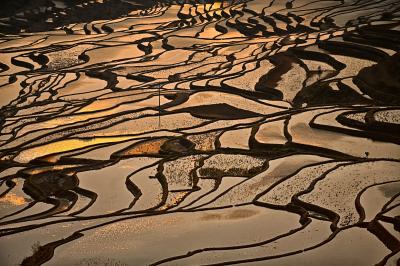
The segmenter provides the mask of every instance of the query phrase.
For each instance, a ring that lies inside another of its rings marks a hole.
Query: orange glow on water
[[[28,162],[36,158],[55,153],[59,153],[87,147],[99,144],[107,143],[116,142],[132,139],[134,137],[124,136],[119,137],[97,137],[90,139],[68,139],[46,144],[41,146],[28,149],[24,150],[18,155],[14,159],[15,161],[24,162]]]
[[[15,195],[17,194],[12,193],[8,193],[3,197],[0,198],[0,203],[9,203],[9,204],[18,206],[27,203],[27,200],[23,197]]]

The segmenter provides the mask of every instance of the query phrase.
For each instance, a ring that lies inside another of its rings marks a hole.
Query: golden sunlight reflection
[[[206,10],[208,11],[209,10],[213,10],[221,8],[222,3],[220,2],[215,2],[213,3],[204,5],[206,6]]]
[[[216,15],[221,15],[221,11],[222,12],[220,9],[224,7],[228,6],[228,2],[226,1],[223,2],[217,1],[218,2],[210,3],[205,4],[205,11],[207,12],[214,11]]]
[[[24,150],[17,155],[14,160],[18,162],[28,162],[36,158],[55,153],[64,152],[73,150],[87,147],[99,144],[107,143],[116,142],[127,140],[134,138],[130,136],[122,136],[120,137],[98,137],[87,139],[69,139],[58,141],[37,147],[32,148]]]
[[[81,166],[76,164],[72,164],[70,165],[59,165],[47,166],[36,168],[28,169],[21,172],[28,175],[35,175],[47,172],[62,170],[64,170],[72,168],[72,169]]]
[[[5,195],[5,196],[0,198],[0,203],[7,203],[12,205],[16,205],[17,206],[22,205],[28,202],[24,197],[18,196],[14,193],[11,192]]]

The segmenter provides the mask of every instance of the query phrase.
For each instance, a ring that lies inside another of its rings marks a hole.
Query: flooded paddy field
[[[171,1],[77,0],[73,1],[6,1],[0,14],[0,265],[329,265],[400,265],[400,3],[395,0],[368,1],[364,0],[323,1],[301,0]]]

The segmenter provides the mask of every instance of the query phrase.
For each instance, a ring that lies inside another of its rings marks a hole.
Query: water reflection
[[[7,193],[4,197],[0,197],[0,204],[4,204],[4,203],[13,205],[18,206],[23,205],[28,202],[24,197],[20,196],[18,196],[14,193],[10,192],[11,193]]]

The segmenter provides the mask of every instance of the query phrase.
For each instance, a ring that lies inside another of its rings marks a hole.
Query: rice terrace
[[[0,5],[0,265],[251,265],[274,266],[400,266],[400,1],[394,0],[89,0],[1,0]]]

